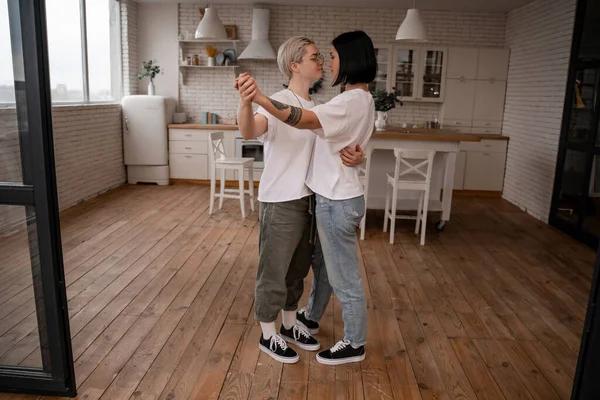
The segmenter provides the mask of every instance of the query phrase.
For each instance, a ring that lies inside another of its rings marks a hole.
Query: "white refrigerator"
[[[160,96],[136,95],[124,97],[122,101],[123,117],[124,162],[127,169],[128,184],[145,183],[155,183],[159,185],[169,185],[168,136],[168,124],[172,122],[173,115],[177,104],[174,99]]]

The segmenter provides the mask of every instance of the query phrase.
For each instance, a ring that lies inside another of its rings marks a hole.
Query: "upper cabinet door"
[[[417,84],[419,73],[419,66],[418,47],[408,47],[394,46],[393,70],[392,83],[396,96],[401,99],[407,101],[416,100],[418,94],[417,89]]]
[[[443,108],[444,121],[465,120],[471,121],[473,117],[473,111],[475,96],[476,81],[472,80],[452,79],[448,79],[446,82],[446,92]]]
[[[420,88],[417,100],[428,102],[441,102],[444,98],[445,76],[445,71],[447,52],[447,48],[436,48],[422,47],[422,54],[421,71],[419,88]]]
[[[448,51],[448,55],[447,72],[446,77],[449,79],[476,79],[477,74],[478,56],[478,48],[460,47],[450,47]]]
[[[505,81],[507,80],[509,57],[509,50],[500,48],[483,48],[479,50],[477,73],[477,80],[494,80]]]
[[[392,91],[389,77],[390,73],[391,63],[391,46],[376,46],[375,50],[377,59],[377,64],[378,68],[376,77],[374,81],[369,84],[369,91],[382,90],[390,92]]]
[[[502,81],[476,81],[474,106],[473,113],[473,120],[488,121],[502,121],[504,108],[506,82]]]

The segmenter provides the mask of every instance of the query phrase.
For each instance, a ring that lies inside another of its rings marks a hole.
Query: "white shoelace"
[[[270,350],[274,352],[276,351],[277,344],[283,350],[286,350],[288,346],[284,339],[279,336],[280,335],[275,334],[271,337],[270,342]]]
[[[302,307],[298,312],[301,314],[305,314],[306,310],[306,307]]]
[[[350,346],[350,341],[340,340],[342,341],[338,341],[330,350],[331,354],[332,353],[345,349],[349,344]]]
[[[294,325],[293,330],[293,334],[294,340],[298,341],[301,337],[310,338],[310,333],[304,328],[303,327],[298,325]]]

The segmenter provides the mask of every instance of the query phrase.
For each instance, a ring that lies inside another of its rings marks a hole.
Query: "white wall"
[[[296,35],[306,35],[312,38],[323,52],[327,52],[331,41],[337,35],[348,30],[361,29],[366,31],[376,43],[393,42],[398,27],[404,18],[406,10],[301,6],[289,6],[267,5],[271,12],[269,37],[275,51],[286,38]],[[504,46],[504,35],[506,24],[506,15],[499,13],[486,13],[435,11],[423,11],[422,16],[428,31],[431,44],[500,47]],[[194,123],[199,121],[201,111],[209,111],[224,117],[235,116],[238,100],[237,92],[233,88],[234,73],[230,70],[191,70],[186,78],[185,85],[179,85],[179,95],[180,111],[185,111]],[[138,4],[139,47],[140,62],[155,44],[149,37],[160,36],[167,46],[177,46],[177,34],[188,32],[193,35],[200,20],[199,8],[206,5],[192,4],[178,4],[178,31],[172,33],[171,10],[167,5],[164,14],[159,12],[161,5]],[[242,41],[239,45],[238,54],[245,48],[252,36],[252,5],[218,4],[216,8],[223,23],[237,25],[238,38]],[[257,78],[265,93],[270,94],[283,89],[284,77],[280,74],[275,61],[262,61],[247,60],[239,62],[240,66],[236,73],[247,71]],[[439,116],[440,104],[406,103],[391,112],[391,124],[401,121],[420,122]],[[200,54],[201,64],[206,62],[206,53],[203,45],[187,45],[184,55]],[[328,87],[329,80],[315,97],[320,100],[332,98],[340,90]],[[178,84],[166,73],[157,80],[157,92],[163,94],[158,86],[158,82],[174,82],[173,87]],[[146,83],[139,88],[141,93],[146,93]],[[176,66],[178,56],[174,55],[171,62]],[[159,13],[161,18],[166,17],[165,21],[155,21]],[[221,51],[227,46],[217,46]],[[167,59],[160,62],[166,66]]]
[[[178,33],[178,4],[160,4],[138,3],[138,44],[139,70],[141,70],[141,62],[145,60],[156,59],[164,73],[155,78],[156,94],[178,99],[178,56],[179,52],[177,39]],[[146,95],[149,80],[146,78],[138,82],[138,93]]]
[[[119,104],[52,107],[55,161],[59,202],[59,209],[63,210],[91,197],[123,184],[125,180],[125,168],[123,162],[123,152],[121,122],[121,108]],[[18,129],[15,109],[0,109],[0,181],[22,182]],[[15,207],[0,206],[0,235],[13,224],[20,222],[24,215],[22,212],[15,212]]]
[[[503,127],[503,134],[510,137],[507,160],[503,197],[538,219],[547,222],[550,208],[563,109],[576,4],[576,0],[536,0],[509,13],[507,17],[506,36],[506,46],[510,48],[510,57]]]

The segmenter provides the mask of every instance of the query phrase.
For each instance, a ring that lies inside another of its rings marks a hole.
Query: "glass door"
[[[419,95],[419,100],[437,102],[441,101],[443,92],[444,74],[445,51],[440,49],[431,49],[423,48],[423,59],[422,63],[423,67],[422,83],[420,87],[422,92]]]
[[[408,101],[417,99],[416,83],[417,73],[419,68],[416,48],[406,48],[395,46],[394,55],[394,90],[397,98]]]
[[[554,194],[550,222],[570,234],[595,247],[600,236],[600,137],[598,133],[600,126],[600,62],[582,63],[575,72],[575,78],[570,89],[572,100],[569,108],[565,113],[565,119],[559,152]]]
[[[388,73],[390,62],[389,64],[390,49],[387,47],[376,47],[375,49],[377,61],[377,74],[374,81],[369,84],[369,91],[372,92],[377,91],[375,90],[389,91],[387,83],[388,83]]]
[[[72,357],[62,256],[54,159],[45,10],[44,0],[0,0],[0,53],[3,65],[0,69],[0,102],[7,104],[0,111],[0,392],[32,393],[46,395],[74,396],[76,387]]]

